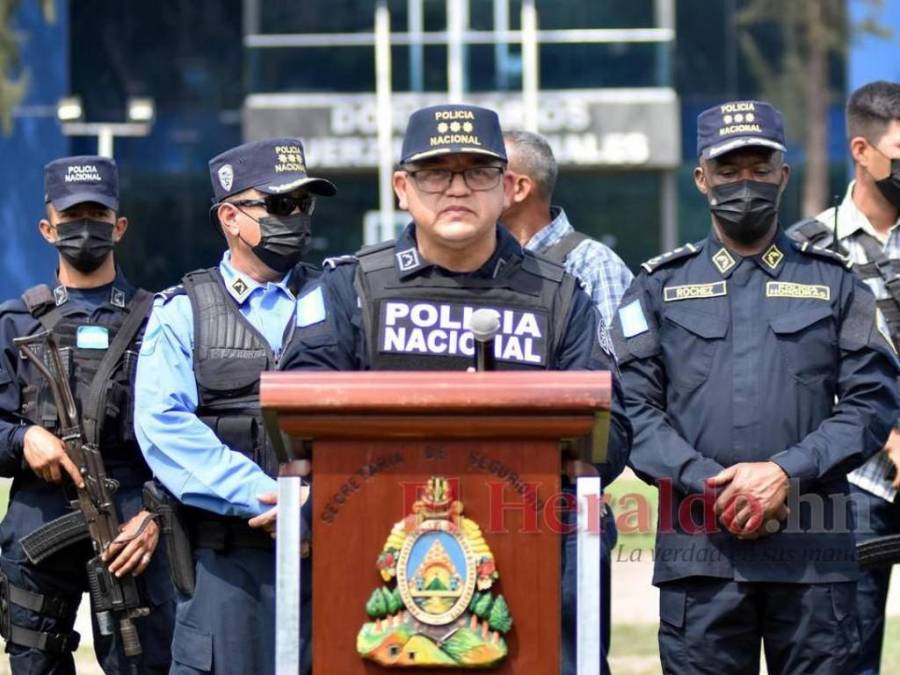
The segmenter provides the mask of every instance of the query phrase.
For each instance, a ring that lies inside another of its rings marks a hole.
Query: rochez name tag
[[[505,308],[498,306],[472,305],[457,303],[392,299],[382,302],[379,325],[379,350],[384,353],[427,354],[438,356],[472,356],[474,352],[474,339],[467,327],[473,311],[485,307],[496,310],[500,316],[500,330],[494,341],[495,359],[537,365],[546,364],[547,338],[547,312]]]
[[[727,295],[727,288],[725,280],[718,282],[703,284],[694,284],[664,287],[664,302],[670,302],[690,299],[709,298]]]

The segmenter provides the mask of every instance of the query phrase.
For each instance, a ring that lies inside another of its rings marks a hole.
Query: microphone
[[[477,310],[471,315],[468,328],[473,333],[475,350],[474,349],[475,368],[476,372],[491,371],[496,369],[494,350],[494,339],[500,328],[500,315],[496,310],[483,308]]]

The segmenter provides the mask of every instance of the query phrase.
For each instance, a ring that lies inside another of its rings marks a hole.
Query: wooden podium
[[[358,656],[356,635],[368,618],[365,605],[373,590],[383,583],[375,565],[393,525],[407,516],[418,489],[432,476],[446,477],[464,506],[465,516],[479,524],[501,575],[495,586],[506,598],[514,624],[506,638],[508,657],[491,672],[548,675],[559,672],[560,614],[560,543],[557,522],[560,505],[561,442],[594,434],[593,460],[604,458],[611,392],[609,372],[295,372],[262,374],[261,399],[268,427],[283,458],[312,458],[313,675],[420,672],[417,668],[386,668]],[[458,669],[437,668],[426,672],[462,672]]]

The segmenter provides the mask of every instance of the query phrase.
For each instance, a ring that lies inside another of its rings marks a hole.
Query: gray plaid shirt
[[[853,201],[852,193],[855,182],[851,182],[838,211],[837,235],[839,243],[845,248],[854,263],[866,263],[867,259],[863,246],[859,242],[859,233],[866,232],[874,237],[883,244],[883,251],[890,259],[900,259],[900,221],[893,226],[886,237],[875,229]],[[849,474],[848,480],[855,485],[888,501],[893,501],[897,492],[887,477],[893,466],[885,452],[879,452],[860,467]],[[878,278],[864,280],[879,300],[890,297],[882,279]],[[816,217],[834,232],[835,222],[835,208],[830,208]]]

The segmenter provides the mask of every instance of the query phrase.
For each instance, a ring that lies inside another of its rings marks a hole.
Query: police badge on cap
[[[697,121],[697,150],[699,156],[710,159],[742,147],[758,146],[785,151],[783,121],[781,113],[767,102],[752,101],[734,101],[710,108],[699,114]]]
[[[506,162],[507,158],[500,125],[497,113],[492,110],[475,106],[458,104],[446,104],[419,109],[410,116],[403,142],[401,154],[401,163],[413,162],[430,157],[445,154],[467,153],[480,154],[498,158]]]
[[[217,202],[230,195],[253,188],[266,194],[283,194],[302,188],[321,196],[332,196],[337,193],[335,186],[326,179],[311,177],[307,174],[304,149],[299,138],[276,138],[247,143],[227,151],[210,160],[209,165],[212,186]]]

